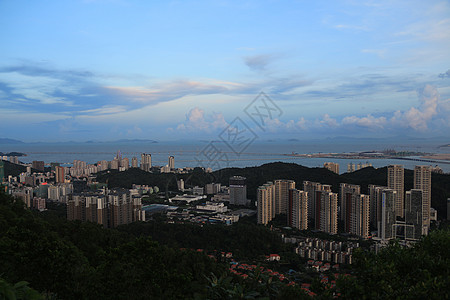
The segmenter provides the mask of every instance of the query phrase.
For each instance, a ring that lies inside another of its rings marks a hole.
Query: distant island
[[[27,156],[27,154],[19,152],[12,152],[6,153],[0,152],[0,156],[15,156],[19,157],[23,156]]]
[[[438,148],[449,148],[450,146],[450,144],[448,144],[444,145],[438,146]]]

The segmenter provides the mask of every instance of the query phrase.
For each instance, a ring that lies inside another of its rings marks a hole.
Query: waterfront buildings
[[[170,169],[171,170],[175,169],[175,161],[174,156],[169,156],[168,162],[168,166]]]
[[[325,162],[324,164],[324,168],[325,168],[337,174],[339,174],[339,164],[337,163],[329,162]]]
[[[134,168],[138,168],[138,161],[137,157],[132,157],[131,163],[131,167]]]
[[[152,158],[151,154],[142,153],[141,156],[141,163],[140,168],[144,171],[149,172],[151,170],[152,164]]]

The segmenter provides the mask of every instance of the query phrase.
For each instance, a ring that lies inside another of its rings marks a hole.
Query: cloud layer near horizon
[[[268,94],[283,112],[282,117],[266,120],[266,127],[258,133],[273,137],[380,136],[410,134],[420,136],[448,136],[450,101],[450,58],[447,53],[450,46],[450,4],[446,1],[361,1],[334,1],[325,7],[319,3],[292,3],[284,5],[270,1],[225,1],[218,3],[203,1],[189,1],[176,3],[125,1],[62,2],[56,5],[30,3],[27,8],[12,2],[0,2],[0,33],[4,39],[0,54],[3,59],[0,65],[0,136],[30,140],[76,140],[124,138],[175,139],[185,137],[214,138],[236,117],[245,118],[244,108],[262,91]],[[250,127],[256,130],[258,126],[247,120]]]

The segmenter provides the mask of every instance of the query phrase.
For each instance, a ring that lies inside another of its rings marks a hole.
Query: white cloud
[[[419,93],[420,105],[418,108],[412,107],[408,110],[404,112],[399,111],[395,112],[394,117],[390,120],[394,123],[396,123],[404,127],[409,127],[415,130],[420,131],[426,131],[428,128],[428,123],[438,112],[439,99],[440,97],[438,91],[433,87],[427,84]]]
[[[107,106],[100,107],[100,108],[82,111],[80,111],[80,113],[92,115],[96,115],[115,114],[124,112],[127,110],[125,106],[115,106],[105,105]]]
[[[210,116],[205,116],[205,111],[197,107],[190,109],[189,114],[186,114],[186,122],[182,123],[177,126],[177,130],[184,132],[206,132],[210,133],[219,129],[225,128],[229,124],[225,120],[223,115],[220,113],[214,113]]]
[[[352,115],[353,116],[348,116],[342,119],[342,124],[345,125],[357,125],[357,126],[369,128],[374,129],[382,129],[386,125],[387,121],[386,117],[379,117],[377,118],[369,114],[370,115],[368,115],[364,117],[359,117]]]

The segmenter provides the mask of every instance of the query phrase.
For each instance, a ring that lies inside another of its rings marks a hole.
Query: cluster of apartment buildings
[[[301,256],[302,258],[311,259],[315,261],[327,261],[335,263],[344,264],[351,264],[353,259],[352,253],[354,249],[359,247],[359,243],[347,242],[345,245],[341,242],[329,241],[316,238],[306,238],[299,242],[295,252]]]
[[[416,166],[414,170],[414,189],[404,192],[404,168],[400,165],[392,165],[388,167],[387,186],[369,185],[368,195],[362,194],[360,186],[341,182],[339,194],[332,192],[332,186],[316,182],[304,181],[302,190],[296,189],[295,182],[291,180],[276,180],[260,186],[257,191],[257,211],[259,224],[268,224],[277,214],[287,214],[288,226],[304,230],[309,228],[333,234],[338,232],[339,223],[343,231],[364,238],[369,238],[371,234],[370,228],[378,230],[377,237],[384,240],[400,237],[411,240],[416,240],[427,234],[430,224],[431,202],[431,166]]]
[[[88,193],[74,194],[67,202],[67,220],[74,220],[88,221],[100,224],[107,228],[115,227],[137,221],[145,221],[145,213],[142,209],[141,195],[134,190],[112,190],[104,189],[100,191]]]

